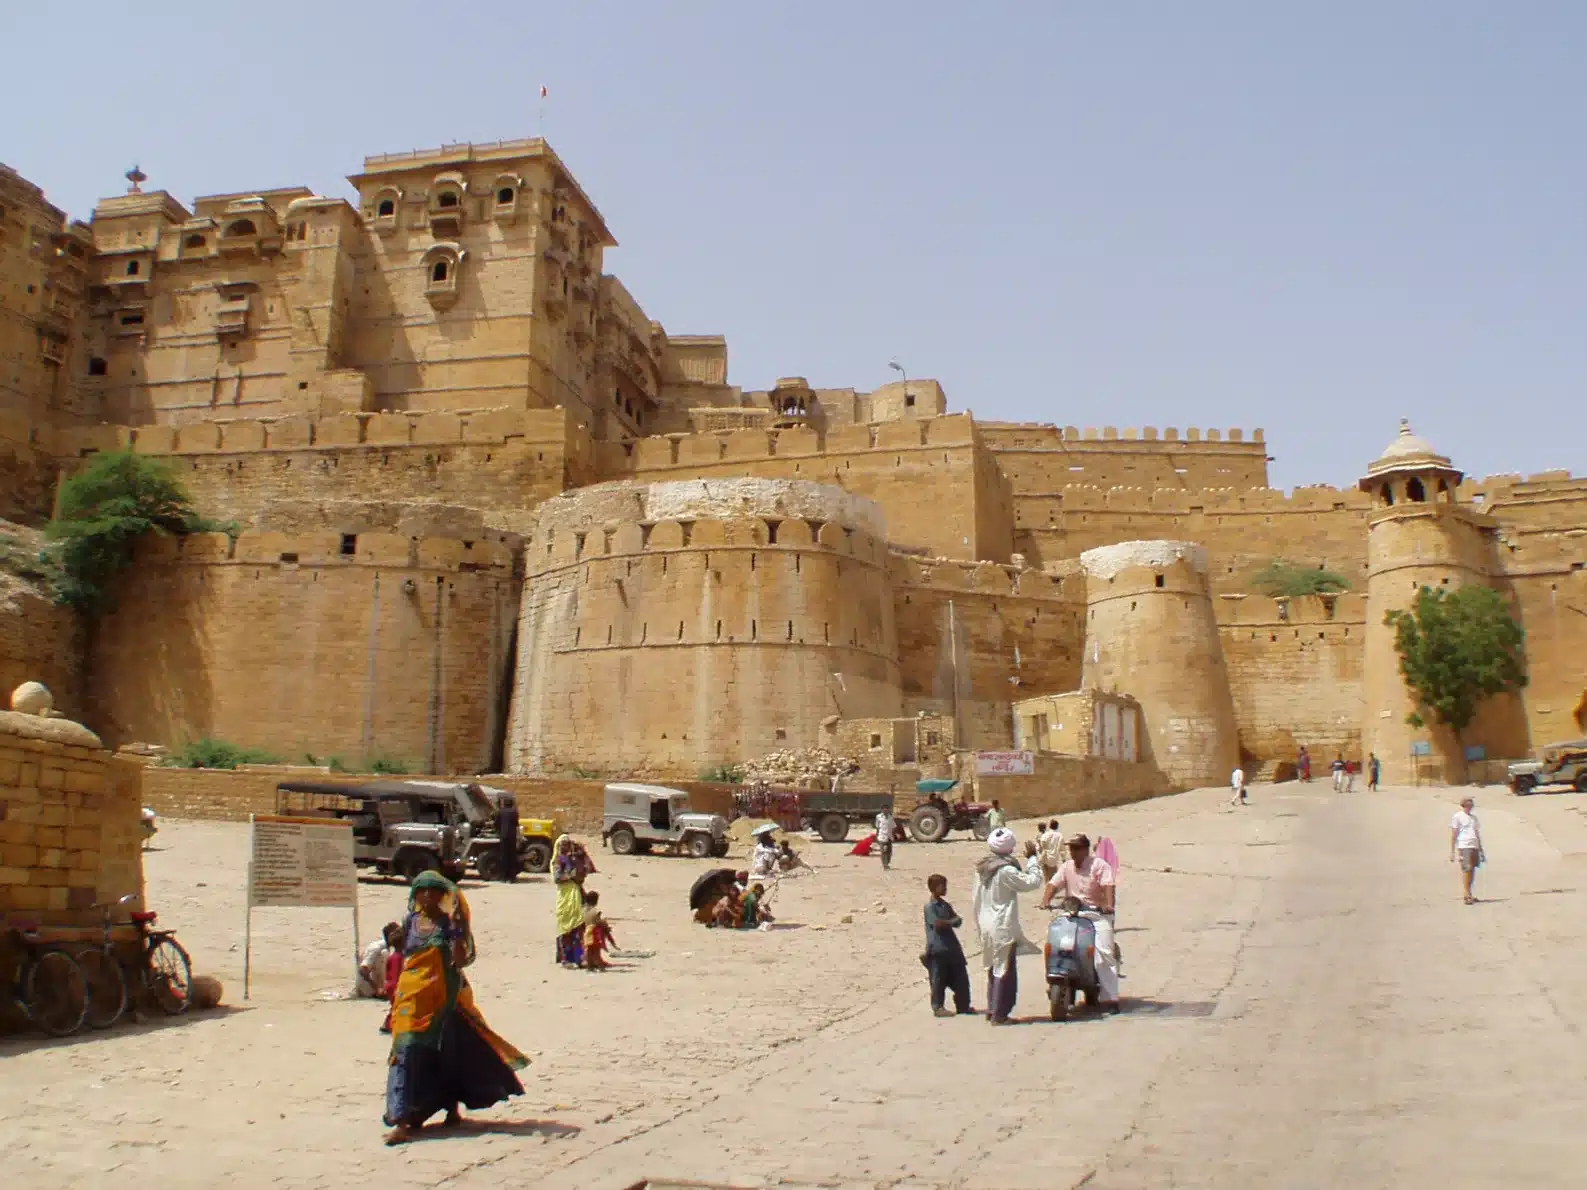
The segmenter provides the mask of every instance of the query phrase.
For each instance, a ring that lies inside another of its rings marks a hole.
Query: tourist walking
[[[973,909],[982,948],[982,961],[987,973],[987,1018],[993,1025],[1007,1025],[1018,996],[1017,957],[1019,953],[1037,953],[1037,949],[1021,934],[1018,916],[1017,898],[1020,893],[1032,891],[1041,886],[1041,872],[1034,843],[1027,842],[1024,847],[1025,863],[1023,871],[1013,858],[1017,844],[1015,834],[1005,827],[994,830],[988,838],[989,854],[977,864]]]
[[[1235,806],[1248,804],[1245,775],[1243,768],[1236,766],[1231,773],[1231,796],[1230,805]]]
[[[883,811],[875,818],[876,842],[883,870],[889,870],[893,851],[893,841],[894,821],[891,812]]]
[[[1368,768],[1368,790],[1373,791],[1378,790],[1380,777],[1380,761],[1373,752],[1369,755]]]
[[[1342,755],[1338,755],[1330,767],[1331,769],[1334,792],[1344,792],[1345,764]]]
[[[1350,793],[1354,791],[1354,783],[1358,765],[1358,761],[1352,760],[1346,762],[1345,773],[1345,792]]]
[[[1304,745],[1300,748],[1297,763],[1297,770],[1300,781],[1309,783],[1312,778],[1312,769],[1311,758],[1307,749]]]
[[[1473,893],[1474,878],[1478,867],[1485,862],[1485,854],[1478,820],[1474,813],[1474,799],[1468,795],[1460,802],[1460,808],[1452,818],[1450,840],[1450,861],[1459,863],[1465,904],[1470,905],[1477,901]]]
[[[392,1041],[388,1069],[384,1121],[392,1130],[385,1139],[388,1145],[404,1144],[431,1116],[444,1111],[447,1126],[461,1124],[460,1105],[479,1110],[524,1093],[515,1071],[529,1064],[523,1054],[493,1032],[475,1006],[471,988],[463,969],[473,963],[476,953],[467,901],[455,885],[437,872],[424,872],[413,882],[403,934],[403,963],[393,998]]]
[[[924,910],[926,941],[923,959],[929,973],[931,1004],[934,1014],[939,1017],[973,1014],[966,958],[955,930],[962,925],[962,919],[946,900],[947,878],[941,874],[928,876],[927,885],[930,896]],[[946,994],[951,989],[956,1006],[951,1010],[945,1006]]]
[[[575,968],[582,966],[584,954],[584,911],[583,882],[595,869],[583,846],[567,835],[559,837],[554,847],[553,878],[556,889],[555,914],[557,936],[556,945],[556,961],[564,967]]]
[[[993,799],[990,810],[985,815],[989,831],[1006,828],[1006,816],[1000,805],[1000,800]]]

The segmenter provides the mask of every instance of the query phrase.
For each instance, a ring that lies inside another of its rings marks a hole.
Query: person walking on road
[[[1248,804],[1246,785],[1246,780],[1243,768],[1237,766],[1231,773],[1231,798],[1230,805],[1235,806]]]
[[[877,848],[883,870],[889,870],[893,851],[893,837],[894,823],[891,813],[884,811],[877,815],[875,822]]]
[[[1304,745],[1300,748],[1297,763],[1297,770],[1300,782],[1309,783],[1312,777],[1312,769],[1311,758],[1307,749]]]
[[[1038,843],[1038,856],[1041,862],[1044,880],[1051,880],[1065,860],[1064,839],[1058,820],[1054,819],[1047,823],[1046,831],[1041,837]]]
[[[972,1014],[970,987],[966,959],[955,930],[962,925],[962,919],[946,900],[947,880],[943,875],[934,874],[928,877],[927,885],[930,895],[924,911],[926,945],[923,957],[930,975],[931,1003],[934,1014],[939,1017]],[[945,1005],[946,994],[951,989],[956,1006],[950,1010]]]
[[[1452,818],[1451,827],[1450,860],[1459,863],[1465,904],[1472,905],[1477,899],[1473,894],[1473,883],[1477,868],[1486,860],[1480,830],[1480,824],[1474,813],[1474,799],[1468,795],[1460,802],[1460,808]]]
[[[1023,870],[1013,858],[1017,844],[1015,834],[1005,827],[994,830],[987,840],[989,852],[977,865],[973,910],[982,947],[982,960],[987,973],[987,1018],[992,1025],[1008,1025],[1018,997],[1017,956],[1021,953],[1038,953],[1036,947],[1023,936],[1019,926],[1017,900],[1020,893],[1033,891],[1042,885],[1041,871],[1034,843],[1027,842],[1024,848],[1025,864]]]
[[[1006,828],[1006,816],[1000,805],[1000,800],[994,799],[991,804],[991,808],[985,815],[989,831]]]
[[[1374,753],[1370,753],[1368,764],[1368,790],[1377,791],[1379,786],[1381,763]]]
[[[1336,793],[1344,792],[1345,765],[1342,755],[1338,755],[1330,767],[1332,775],[1333,787]]]

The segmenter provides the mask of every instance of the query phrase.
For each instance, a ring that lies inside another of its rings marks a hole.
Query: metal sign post
[[[356,870],[353,860],[352,822],[343,819],[270,815],[250,815],[250,860],[248,865],[246,902],[244,1000],[251,994],[251,914],[255,907],[347,907],[353,912],[353,961],[356,981],[359,935]]]

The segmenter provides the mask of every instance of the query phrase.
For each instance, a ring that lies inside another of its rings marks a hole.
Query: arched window
[[[192,250],[201,250],[205,248],[207,243],[206,239],[203,235],[195,234],[191,234],[186,237],[184,244],[185,249]]]
[[[136,260],[131,260],[126,263],[125,275],[130,276],[135,276],[140,274],[140,262]]]
[[[433,265],[431,271],[431,281],[437,283],[444,282],[448,279],[449,273],[449,268],[447,260],[437,260]]]
[[[1413,477],[1407,482],[1406,489],[1407,498],[1411,501],[1420,503],[1426,501],[1425,487],[1418,477]]]
[[[515,191],[510,187],[503,187],[497,190],[496,199],[497,205],[509,205],[513,203],[515,198]]]
[[[1392,483],[1385,482],[1381,490],[1382,503],[1387,506],[1391,506],[1395,503]]]
[[[228,237],[240,237],[257,235],[257,227],[250,219],[238,219],[226,227],[224,234]]]
[[[395,203],[393,199],[389,198],[385,198],[380,201],[377,207],[377,217],[390,217],[395,215]]]
[[[438,195],[437,204],[438,208],[456,208],[459,204],[459,196],[455,191],[447,190],[442,192]]]

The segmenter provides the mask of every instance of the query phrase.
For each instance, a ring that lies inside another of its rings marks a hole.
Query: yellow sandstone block
[[[99,842],[99,831],[94,828],[79,826],[69,826],[66,830],[66,846],[71,849],[97,849]]]
[[[65,769],[53,766],[49,766],[41,769],[37,784],[41,790],[46,789],[59,789],[63,787],[66,776]]]
[[[7,867],[20,868],[29,868],[39,862],[39,851],[36,846],[19,843],[11,843],[0,846],[0,863],[4,863]]]
[[[107,782],[103,772],[70,771],[66,773],[63,785],[64,789],[84,794],[103,794],[107,789]]]
[[[11,889],[11,901],[13,908],[20,910],[44,910],[47,906],[48,898],[46,889],[18,884]],[[0,870],[0,883],[3,883],[3,870]]]
[[[0,868],[0,886],[24,886],[29,883],[30,873],[28,869],[6,866]]]

